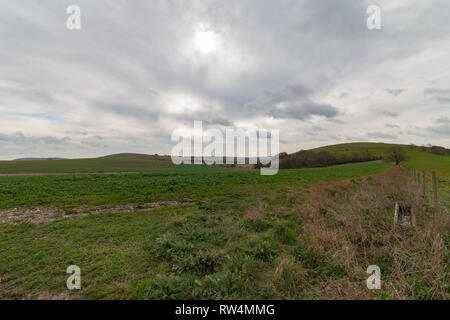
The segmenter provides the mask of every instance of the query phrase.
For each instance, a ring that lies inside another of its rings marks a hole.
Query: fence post
[[[438,198],[437,189],[437,182],[436,175],[435,171],[432,171],[432,180],[433,198],[434,204],[437,205]]]
[[[424,171],[422,171],[422,191],[424,197],[426,194],[426,172]]]

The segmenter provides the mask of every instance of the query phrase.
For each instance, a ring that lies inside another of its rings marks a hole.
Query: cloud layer
[[[81,9],[81,30],[67,30],[66,25],[68,1],[0,0],[0,114],[0,160],[29,156],[85,157],[120,152],[169,153],[172,146],[170,139],[172,130],[192,127],[194,119],[207,121],[210,126],[273,129],[280,129],[281,149],[290,152],[326,144],[362,140],[420,144],[431,143],[450,147],[450,133],[447,122],[450,104],[450,68],[450,37],[450,4],[447,0],[377,1],[382,9],[382,30],[367,30],[366,23],[368,1],[353,0],[303,1],[238,1],[211,1],[207,0],[132,2],[124,0],[76,1]]]

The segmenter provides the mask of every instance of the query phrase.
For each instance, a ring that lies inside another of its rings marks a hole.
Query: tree
[[[408,158],[403,148],[398,146],[393,146],[389,148],[388,149],[385,154],[384,158],[385,160],[395,162],[395,165],[398,165],[403,161],[407,160]]]

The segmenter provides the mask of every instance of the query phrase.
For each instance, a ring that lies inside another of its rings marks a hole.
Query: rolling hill
[[[97,158],[85,159],[49,160],[28,160],[0,161],[0,173],[79,173],[124,172],[145,172],[152,171],[160,167],[172,166],[172,163],[169,156],[165,156],[135,154],[127,153],[129,154],[115,154]]]
[[[421,170],[425,170],[429,171],[434,170],[440,175],[446,176],[450,176],[450,155],[445,155],[435,154],[431,152],[430,148],[425,148],[416,146],[396,144],[361,142],[351,143],[331,145],[313,149],[311,151],[327,151],[333,154],[346,154],[350,155],[354,152],[360,153],[367,152],[375,156],[383,156],[383,155],[389,147],[396,146],[401,146],[409,157],[409,160],[404,162],[403,165]]]
[[[71,173],[96,172],[149,172],[161,167],[173,166],[169,155],[126,153],[118,153],[97,158],[85,159],[66,159],[62,160],[56,159],[52,160],[22,159],[11,161],[0,161],[0,173],[52,173],[67,172]],[[334,155],[339,154],[345,154],[350,156],[354,153],[369,153],[374,156],[379,157],[383,156],[387,149],[392,146],[401,146],[409,156],[409,160],[403,163],[403,165],[416,168],[420,170],[436,171],[440,175],[450,177],[450,155],[442,155],[432,153],[430,148],[419,147],[407,145],[380,143],[357,142],[355,143],[349,143],[325,146],[309,150],[315,152],[326,151]]]

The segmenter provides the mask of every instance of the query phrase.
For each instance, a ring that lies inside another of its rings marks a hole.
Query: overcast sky
[[[170,141],[172,131],[181,127],[193,127],[193,120],[205,120],[213,127],[280,129],[280,150],[290,152],[328,144],[363,141],[424,144],[429,143],[450,147],[450,0],[388,0],[384,1],[336,0],[323,1],[279,0],[164,1],[88,0],[0,0],[0,160],[29,156],[91,157],[120,152],[169,153],[174,144]],[[368,30],[366,9],[371,3],[381,6],[382,30]],[[68,30],[66,8],[73,3],[81,8],[81,30]]]

